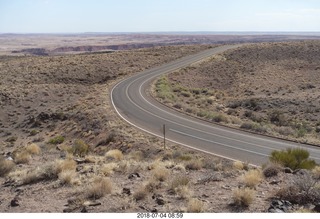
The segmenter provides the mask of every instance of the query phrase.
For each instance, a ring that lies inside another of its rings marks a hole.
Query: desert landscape
[[[319,58],[320,43],[311,36],[305,41],[294,41],[296,36],[242,36],[238,37],[173,35],[126,35],[96,36],[88,35],[60,37],[31,35],[27,36],[0,35],[0,191],[0,212],[189,212],[320,212],[320,166],[313,164],[311,170],[287,167],[271,160],[260,168],[244,162],[228,160],[196,151],[171,143],[164,150],[162,140],[132,127],[120,118],[113,109],[110,99],[110,91],[116,83],[133,74],[224,43],[255,42],[210,58],[160,78],[154,82],[153,95],[161,102],[184,113],[225,125],[297,141],[319,144],[319,75],[320,67]],[[269,44],[264,41],[278,41]]]

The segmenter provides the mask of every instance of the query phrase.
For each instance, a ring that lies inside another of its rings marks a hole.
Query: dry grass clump
[[[245,166],[243,162],[239,161],[234,161],[233,163],[233,167],[238,170],[244,170]]]
[[[60,172],[56,162],[52,162],[42,167],[39,167],[30,171],[25,171],[24,174],[22,174],[21,178],[22,184],[30,184],[37,183],[41,181],[48,180],[54,180],[58,178],[58,175]]]
[[[110,176],[118,167],[119,165],[117,163],[111,162],[113,163],[108,163],[103,165],[100,170],[101,173],[106,176]]]
[[[232,200],[233,198],[233,204],[238,207],[247,207],[253,202],[255,194],[255,191],[249,188],[243,188],[239,189],[236,189],[233,193]]]
[[[2,177],[6,175],[11,171],[12,171],[15,166],[14,162],[9,160],[7,160],[2,157],[0,157],[0,177]]]
[[[122,151],[118,150],[119,149],[116,149],[108,151],[105,155],[107,157],[109,157],[119,161],[123,159],[123,155]]]
[[[98,177],[96,178],[95,178],[91,185],[88,188],[86,193],[86,197],[92,199],[98,199],[106,195],[106,194],[110,194],[112,191],[112,184],[109,178],[102,177]]]
[[[73,170],[65,170],[61,172],[58,175],[59,181],[60,179],[61,184],[67,185],[71,185],[75,183],[76,181],[77,173]]]
[[[31,156],[27,151],[23,150],[22,151],[15,153],[13,157],[15,163],[18,164],[25,164],[29,163],[29,162],[31,158]]]
[[[245,185],[246,186],[252,188],[253,188],[261,182],[263,178],[261,171],[256,169],[252,169],[254,170],[249,170],[248,172],[243,175],[242,180]]]
[[[55,163],[57,170],[58,173],[68,170],[75,170],[77,165],[76,161],[72,160],[74,159],[68,158],[70,159],[62,160],[56,160]]]
[[[29,154],[38,155],[42,152],[41,151],[40,147],[36,144],[32,143],[32,144],[26,146],[25,149]]]
[[[162,166],[160,166],[156,168],[152,171],[154,172],[152,173],[154,178],[160,181],[164,181],[168,178],[169,174],[169,170]]]
[[[200,213],[204,211],[204,205],[202,201],[194,198],[189,200],[187,208],[187,212],[192,213]]]
[[[188,185],[184,185],[182,186],[178,186],[174,191],[176,195],[177,195],[179,199],[190,199],[188,198],[192,197],[193,193],[190,189]]]

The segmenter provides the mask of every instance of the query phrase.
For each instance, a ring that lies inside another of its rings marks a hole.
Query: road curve
[[[256,165],[260,165],[268,161],[268,157],[273,150],[281,150],[290,147],[298,147],[307,149],[311,153],[311,158],[316,160],[320,164],[320,148],[318,147],[291,142],[249,133],[242,131],[213,124],[182,114],[163,105],[154,100],[147,91],[151,83],[157,76],[168,73],[196,62],[216,54],[239,47],[241,45],[226,45],[211,49],[189,56],[174,61],[139,73],[120,82],[114,86],[111,92],[111,100],[114,108],[120,117],[132,125],[146,132],[159,137],[163,137],[163,126],[165,123],[166,129],[166,139],[172,142],[179,144],[201,151],[233,160],[239,160]]]

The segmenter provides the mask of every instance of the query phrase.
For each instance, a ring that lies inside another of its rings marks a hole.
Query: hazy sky
[[[94,32],[144,32],[167,31],[320,31],[320,0],[0,0],[0,32],[5,33],[9,32],[20,33],[30,33],[34,32],[39,33]]]

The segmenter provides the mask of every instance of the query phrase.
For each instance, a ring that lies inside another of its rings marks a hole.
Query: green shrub
[[[300,169],[312,169],[316,166],[316,162],[314,160],[310,159],[309,158],[309,153],[307,150],[299,148],[288,148],[288,149],[280,151],[274,151],[272,152],[270,157],[269,158],[271,162],[278,163],[293,170]]]
[[[57,136],[53,138],[48,141],[49,144],[54,144],[55,145],[63,143],[65,139],[63,136]]]
[[[73,145],[72,148],[73,155],[82,157],[86,155],[88,153],[89,147],[83,140],[76,139],[78,140],[75,140]]]

